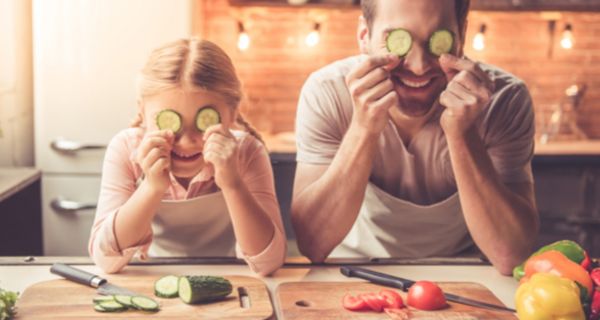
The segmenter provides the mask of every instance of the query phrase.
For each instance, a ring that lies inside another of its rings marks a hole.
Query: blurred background
[[[264,137],[272,159],[278,196],[291,246],[290,255],[295,255],[294,236],[289,220],[289,209],[295,166],[294,120],[298,96],[302,85],[310,73],[331,62],[358,53],[355,32],[361,7],[355,0],[247,0],[101,0],[0,0],[0,255],[86,255],[86,247],[99,189],[103,149],[114,134],[127,126],[136,111],[134,79],[152,48],[176,38],[196,36],[215,42],[230,55],[244,84],[246,97],[241,110]],[[539,245],[560,239],[576,239],[596,256],[600,256],[600,70],[600,2],[595,0],[472,0],[465,50],[470,58],[499,66],[525,80],[533,97],[536,116],[536,153],[533,161],[538,207],[543,220]]]

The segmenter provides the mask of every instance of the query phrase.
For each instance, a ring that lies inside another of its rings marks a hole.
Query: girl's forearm
[[[151,230],[151,223],[154,217],[156,211],[160,203],[163,193],[152,188],[144,181],[136,191],[132,195],[129,199],[118,211],[115,218],[114,226],[114,230],[118,245],[121,250],[134,246],[140,243]]]
[[[236,184],[236,187],[224,188],[223,191],[228,210],[230,214],[235,235],[238,243],[244,253],[251,256],[261,253],[270,243],[274,235],[275,227],[267,212],[262,208],[258,202],[250,192],[244,182],[240,179],[239,183]]]

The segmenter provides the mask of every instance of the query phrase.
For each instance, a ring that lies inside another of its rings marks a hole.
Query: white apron
[[[163,199],[152,223],[153,241],[147,253],[152,257],[235,257],[235,238],[231,222],[222,192],[218,192],[204,195],[187,200],[168,201]]]
[[[431,205],[418,205],[392,196],[371,183],[368,183],[363,202],[356,221],[350,231],[341,244],[335,248],[330,257],[409,258],[414,258],[450,256],[456,255],[472,247],[473,243],[465,222],[457,193],[442,201]]]

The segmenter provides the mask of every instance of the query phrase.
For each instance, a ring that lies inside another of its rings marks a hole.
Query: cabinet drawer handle
[[[97,205],[92,203],[82,203],[61,198],[56,198],[51,201],[51,207],[56,211],[60,213],[70,212],[74,212],[78,211],[83,210],[95,209]]]
[[[105,149],[106,147],[105,145],[89,144],[83,144],[79,142],[69,140],[62,138],[57,138],[52,141],[50,145],[53,150],[63,153],[73,153],[78,151],[85,150]]]

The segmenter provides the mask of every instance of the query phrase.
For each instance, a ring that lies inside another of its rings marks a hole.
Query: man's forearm
[[[453,169],[456,180],[463,212],[467,226],[474,240],[478,246],[502,274],[510,274],[513,267],[526,257],[533,245],[537,233],[538,219],[535,207],[531,200],[512,191],[501,182],[481,139],[474,129],[470,129],[465,139],[447,139]]]
[[[345,136],[332,162],[323,175],[317,180],[297,194],[292,204],[292,217],[296,231],[299,247],[301,252],[315,262],[323,261],[336,246],[340,243],[350,230],[356,219],[363,200],[366,187],[370,175],[379,135],[370,135],[350,127]]]

